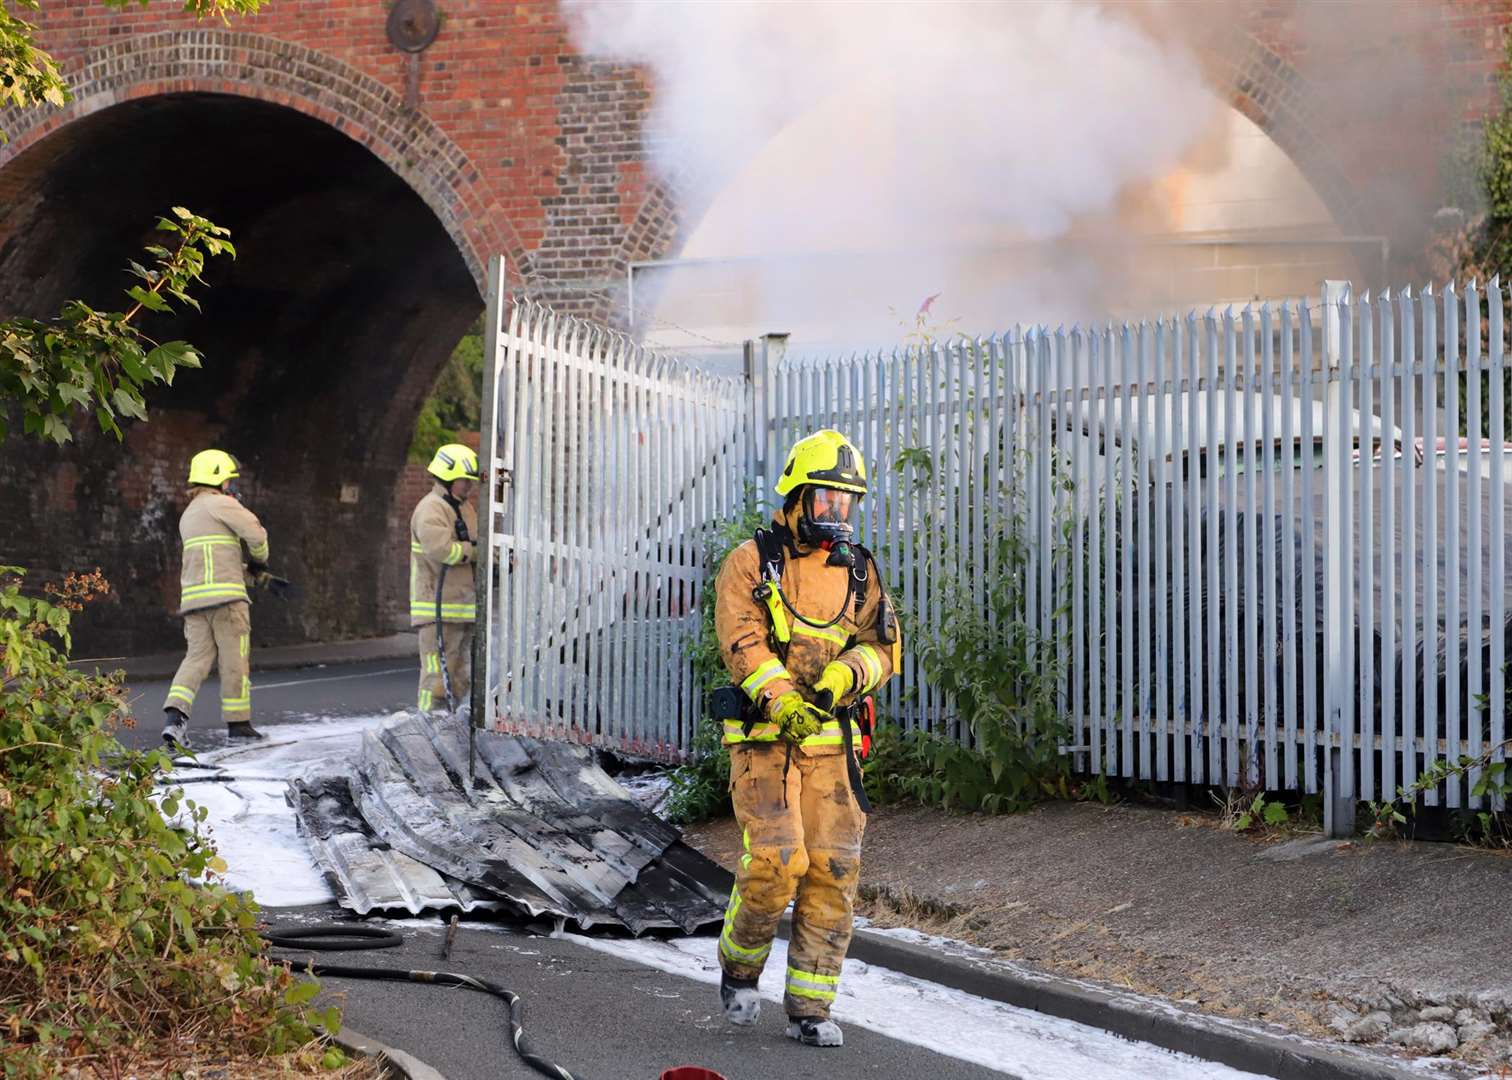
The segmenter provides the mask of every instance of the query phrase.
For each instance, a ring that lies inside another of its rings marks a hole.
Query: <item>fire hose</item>
[[[418,983],[435,986],[460,987],[486,993],[504,1000],[507,1004],[511,1043],[522,1060],[534,1070],[555,1080],[586,1080],[579,1074],[575,1074],[535,1052],[523,1032],[523,1004],[520,996],[492,981],[458,973],[392,968],[340,966],[300,960],[286,960],[292,971],[317,977],[346,978]],[[403,941],[397,933],[373,927],[328,924],[311,927],[272,927],[259,935],[273,948],[318,951],[348,951],[399,947]]]

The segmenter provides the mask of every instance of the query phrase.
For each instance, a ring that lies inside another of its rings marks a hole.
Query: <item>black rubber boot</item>
[[[227,736],[233,740],[254,740],[264,738],[263,734],[256,730],[249,721],[237,721],[227,723]]]
[[[164,726],[162,732],[162,738],[165,745],[170,751],[183,750],[188,750],[188,717],[181,711],[172,707],[166,707],[164,711]]]
[[[759,1018],[761,1001],[755,980],[738,980],[721,973],[720,996],[727,1020],[737,1025],[746,1026],[757,1024]]]
[[[843,1045],[843,1035],[841,1030],[833,1020],[807,1017],[801,1018],[789,1017],[789,1022],[786,1032],[787,1036],[798,1041],[804,1045],[819,1047],[839,1047]]]

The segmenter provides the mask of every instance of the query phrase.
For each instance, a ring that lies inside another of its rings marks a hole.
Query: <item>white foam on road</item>
[[[251,892],[258,903],[268,908],[334,902],[335,895],[314,862],[304,838],[297,832],[295,815],[285,799],[287,781],[313,765],[355,758],[363,731],[391,720],[391,715],[373,716],[318,718],[266,727],[267,740],[224,747],[198,756],[196,765],[186,765],[165,777],[161,792],[184,780],[184,798],[209,811],[205,822],[219,855],[229,864],[223,882],[233,890]]]
[[[1098,1029],[981,998],[854,960],[846,960],[834,1013],[835,1020],[1029,1080],[1261,1080],[1252,1074],[1127,1040]],[[169,776],[164,787],[173,787],[175,779],[198,781],[184,785],[184,797],[204,807],[218,852],[227,862],[226,885],[249,892],[266,908],[331,903],[334,894],[317,868],[284,797],[286,780],[324,762],[354,760],[363,732],[390,720],[391,716],[323,717],[269,728],[267,741],[212,750]],[[561,936],[583,947],[714,986],[718,984],[717,939],[707,937],[660,941],[566,934]],[[787,942],[777,940],[760,986],[764,997],[780,1010]],[[971,946],[896,929],[894,936],[956,951],[970,951]],[[399,920],[396,927],[436,929],[435,922]],[[469,924],[481,930],[489,925],[479,920]],[[500,933],[517,933],[512,927],[498,926]]]
[[[1264,1080],[1254,1074],[1117,1037],[1103,1030],[975,996],[855,960],[846,960],[832,1016],[839,1024],[855,1026],[1028,1080],[1151,1080]],[[714,986],[718,984],[717,939],[706,937],[668,941],[617,939],[563,933],[564,940]],[[776,939],[759,987],[764,999],[780,1010],[787,942]]]

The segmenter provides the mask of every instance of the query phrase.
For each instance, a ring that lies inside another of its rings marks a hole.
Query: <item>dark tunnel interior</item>
[[[211,260],[200,311],[150,317],[143,327],[155,340],[187,339],[203,352],[206,364],[149,395],[150,422],[130,426],[123,446],[100,434],[90,416],[78,416],[75,441],[59,449],[11,434],[0,465],[0,556],[47,576],[100,566],[115,586],[115,596],[80,619],[80,648],[124,654],[176,647],[178,523],[189,456],[208,445],[230,450],[245,464],[244,498],[270,528],[275,567],[302,586],[298,602],[255,604],[254,644],[361,636],[394,630],[384,617],[407,553],[389,550],[392,497],[419,406],[445,359],[482,307],[477,285],[449,233],[417,194],[369,150],[324,123],[293,109],[234,96],[193,93],[150,98],[114,106],[62,127],[0,169],[0,311],[49,318],[71,297],[111,311],[127,305],[125,264],[158,238],[152,224],[173,205],[183,205],[230,229],[238,257]]]

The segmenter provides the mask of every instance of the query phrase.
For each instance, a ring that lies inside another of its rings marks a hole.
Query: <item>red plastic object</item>
[[[664,1071],[660,1076],[660,1080],[727,1080],[722,1075],[712,1070],[698,1066],[679,1066]]]

